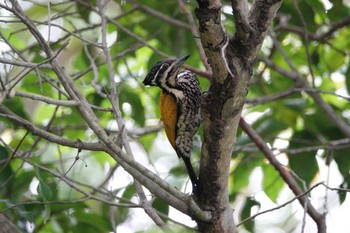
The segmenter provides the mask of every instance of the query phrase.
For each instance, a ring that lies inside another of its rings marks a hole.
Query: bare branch
[[[250,9],[248,19],[249,19],[249,23],[254,30],[254,32],[250,35],[249,40],[246,40],[246,43],[252,42],[252,45],[248,47],[250,51],[249,50],[248,58],[251,62],[254,60],[260,50],[267,31],[272,22],[273,19],[282,2],[281,0],[254,0],[254,1]]]
[[[247,39],[254,29],[249,25],[248,14],[249,10],[248,7],[248,3],[247,1],[237,0],[231,0],[231,4],[232,6],[235,23],[236,29],[236,35],[243,40],[243,39]]]
[[[41,95],[33,94],[35,93],[30,93],[19,91],[15,91],[15,95],[18,96],[35,100],[41,101],[46,103],[49,104],[60,106],[76,106],[79,104],[75,101],[69,100],[60,100],[47,97]]]
[[[42,63],[38,64],[26,62],[22,62],[14,60],[12,60],[0,57],[0,63],[7,64],[15,66],[31,68],[37,68],[35,67],[42,68],[48,68],[48,69],[52,68],[52,66],[48,64]],[[47,62],[46,60],[45,62]]]

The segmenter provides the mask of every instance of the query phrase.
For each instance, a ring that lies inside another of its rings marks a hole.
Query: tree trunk
[[[236,34],[231,38],[227,35],[221,23],[221,1],[197,1],[200,7],[196,9],[196,16],[199,21],[199,28],[202,44],[212,70],[211,86],[208,92],[203,95],[202,112],[204,132],[204,141],[202,147],[199,177],[201,192],[198,202],[201,208],[212,212],[212,218],[210,222],[197,221],[199,232],[235,232],[236,228],[233,219],[233,208],[229,205],[228,190],[228,180],[231,157],[241,114],[252,73],[253,62],[260,49],[268,27],[281,3],[280,1],[255,1],[249,12],[246,1],[231,1],[236,25]]]

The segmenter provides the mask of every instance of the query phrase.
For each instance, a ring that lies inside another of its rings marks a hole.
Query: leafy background
[[[350,39],[350,3],[346,1],[330,1],[306,0],[296,4],[291,0],[285,0],[256,62],[243,116],[273,150],[278,159],[291,171],[305,191],[317,185],[310,193],[310,198],[319,209],[328,210],[329,232],[339,232],[350,227],[349,222],[339,216],[349,214],[349,195],[338,188],[348,190],[350,182],[350,141],[320,108],[313,98],[293,81],[264,61],[268,60],[278,67],[290,71],[292,65],[297,73],[309,81],[312,91],[318,93],[346,123],[350,124]],[[111,158],[105,153],[96,151],[82,151],[54,144],[36,137],[1,114],[0,124],[0,210],[24,232],[110,232],[115,229],[132,232],[140,231],[155,232],[160,230],[153,225],[141,209],[129,207],[138,202],[131,177]],[[195,38],[188,28],[187,18],[182,9],[173,1],[161,1],[149,0],[146,4],[133,1],[110,1],[105,11],[108,18],[107,37],[112,57],[117,88],[120,92],[120,105],[136,159],[150,168],[171,184],[186,192],[189,184],[183,164],[178,161],[159,123],[159,90],[155,88],[144,88],[141,83],[148,70],[164,56],[177,57],[186,54],[192,54],[187,63],[189,67],[203,70],[204,66],[196,47]],[[118,134],[109,99],[99,93],[109,91],[108,70],[104,57],[96,44],[101,42],[101,27],[95,1],[78,1],[71,1],[34,1],[21,3],[29,17],[34,20],[44,36],[49,40],[53,49],[57,50],[69,41],[58,57],[61,64],[74,79],[81,92],[95,108],[95,112],[101,123],[110,134]],[[92,141],[96,139],[75,108],[57,106],[23,97],[24,92],[66,101],[66,96],[58,91],[60,86],[52,70],[43,68],[29,69],[2,62],[0,68],[2,82],[11,86],[11,95],[1,103],[19,116],[50,132],[72,140]],[[279,206],[294,197],[278,174],[244,132],[239,130],[235,149],[233,154],[229,187],[230,202],[235,209],[235,220],[236,224],[258,212]],[[299,232],[303,223],[303,210],[295,200],[287,206],[242,223],[238,228],[238,232]],[[28,30],[21,24],[15,21],[1,26],[1,47],[2,57],[13,61],[21,59],[14,51],[18,51],[28,61],[35,63],[44,62],[44,57]],[[175,232],[192,231],[193,223],[187,216],[181,216],[160,199],[154,199],[153,206]],[[234,35],[232,12],[224,0],[222,18],[228,34]],[[198,170],[202,129],[195,139],[193,162]],[[0,17],[4,22],[13,20],[12,14],[0,7]],[[203,91],[208,90],[209,82],[206,77],[197,74]],[[314,231],[314,223],[306,218],[306,232]],[[193,13],[196,6],[195,1],[188,1],[185,6]],[[328,187],[339,189],[330,190],[319,184],[322,180]],[[154,12],[160,13],[167,18],[155,17]],[[343,26],[335,27],[336,22],[345,21]],[[117,205],[121,203],[131,205],[125,208]],[[85,198],[85,193],[90,193],[93,198]],[[310,35],[305,39],[305,28]],[[52,18],[48,27],[48,14]],[[334,32],[326,35],[333,28]]]

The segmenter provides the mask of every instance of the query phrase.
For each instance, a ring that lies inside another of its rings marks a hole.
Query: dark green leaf
[[[312,180],[315,176],[318,170],[318,167],[316,157],[316,152],[318,151],[314,151],[308,152],[307,150],[300,153],[294,154],[289,154],[289,165],[292,170],[296,173],[296,175],[308,185],[310,184]],[[293,136],[289,145],[289,149],[301,148],[306,147],[306,148],[312,146],[317,145],[315,139],[315,135],[307,131],[302,131],[300,132],[296,132]]]
[[[104,218],[97,214],[82,211],[78,211],[73,214],[77,218],[78,224],[76,227],[80,231],[86,227],[88,233],[89,232],[107,232],[112,231],[112,228],[109,219]]]
[[[251,215],[251,208],[255,206],[259,206],[260,208],[260,203],[256,201],[252,198],[247,197],[246,201],[241,214],[241,219],[244,220],[247,218],[249,218]],[[244,224],[244,226],[248,231],[253,232],[254,230],[254,220],[250,220]]]
[[[29,186],[34,177],[34,171],[26,171],[24,172],[20,172],[20,173],[16,175],[15,180],[14,178],[12,183],[11,181],[11,200],[13,200],[15,202],[22,200],[24,197],[24,193],[28,192],[29,188]]]
[[[345,80],[346,84],[347,92],[350,93],[350,62],[349,62],[345,75]]]
[[[350,155],[350,149],[348,148],[344,148],[346,149],[334,150],[332,153],[333,158],[337,165],[340,172],[344,179],[342,185],[341,183],[341,188],[343,188],[348,189],[350,186],[350,160],[348,157],[349,153]],[[346,195],[346,194],[347,193],[339,191],[341,192],[338,192],[339,196],[341,202],[345,201]]]
[[[1,196],[2,192],[6,192],[10,191],[12,184],[13,183],[8,183],[11,181],[9,180],[13,174],[13,171],[10,165],[10,156],[8,152],[5,148],[0,145],[0,187],[3,189],[0,189],[0,194]]]
[[[162,200],[162,199],[157,198],[153,201],[152,205],[156,210],[166,215],[167,216],[169,212],[169,204]],[[166,222],[167,220],[167,218],[162,219]]]

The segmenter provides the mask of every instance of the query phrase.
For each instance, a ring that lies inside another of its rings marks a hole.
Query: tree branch
[[[18,96],[34,100],[36,100],[49,104],[60,106],[77,106],[78,104],[77,102],[70,100],[61,100],[50,98],[45,96],[39,95],[33,93],[29,93],[20,91],[15,91],[15,95]]]
[[[242,40],[243,40],[247,39],[254,29],[249,25],[248,14],[249,10],[248,7],[248,3],[247,1],[237,0],[231,0],[232,10],[233,8],[233,13],[236,29],[236,35]]]
[[[1,225],[0,233],[20,233],[19,229],[2,213],[0,213],[0,227]]]

